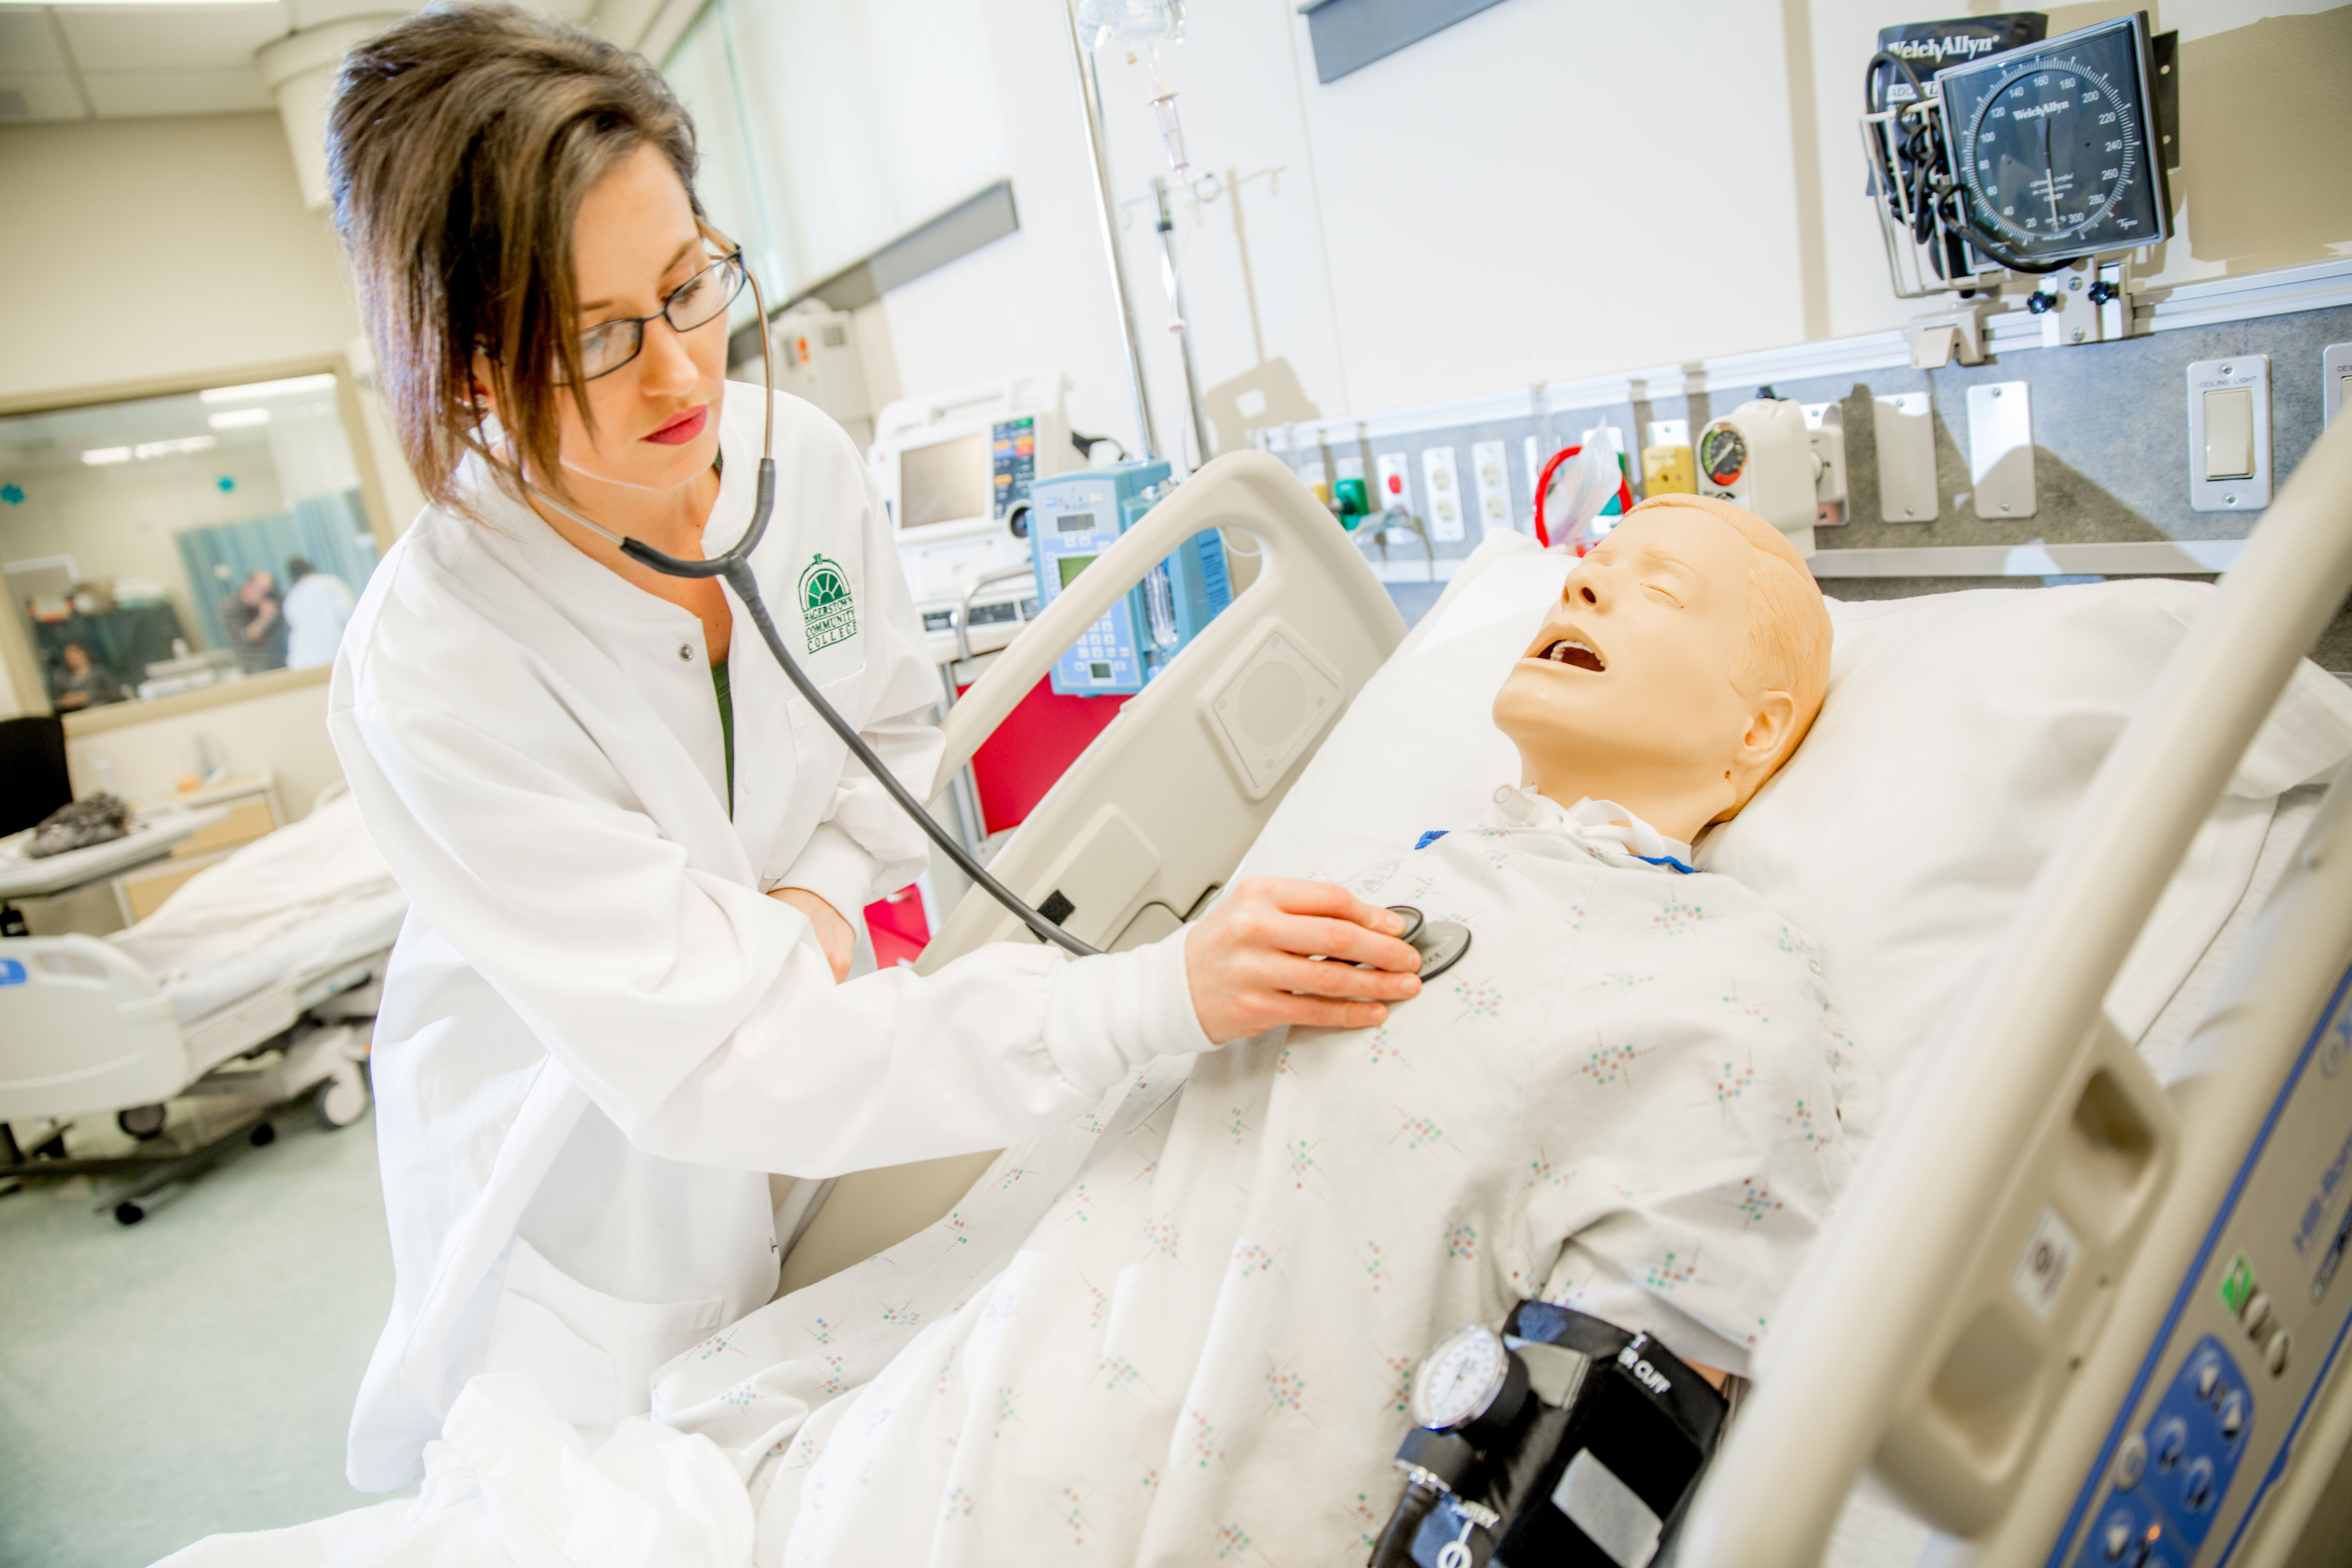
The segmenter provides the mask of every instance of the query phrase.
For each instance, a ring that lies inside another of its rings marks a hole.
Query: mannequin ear
[[[1790,693],[1769,689],[1757,696],[1750,708],[1749,722],[1735,754],[1735,770],[1744,788],[1745,780],[1770,773],[1783,758],[1797,730],[1797,706]]]

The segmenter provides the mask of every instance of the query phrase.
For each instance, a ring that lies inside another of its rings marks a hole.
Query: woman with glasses
[[[895,773],[928,784],[941,742],[921,717],[938,690],[882,506],[858,452],[826,416],[787,396],[763,433],[761,392],[724,382],[727,334],[744,261],[698,208],[692,127],[649,65],[582,32],[503,5],[440,4],[394,25],[347,58],[329,115],[331,188],[394,426],[430,504],[373,575],[336,656],[329,723],[372,835],[413,903],[385,985],[373,1058],[396,1294],[351,1429],[350,1478],[369,1490],[406,1486],[464,1380],[485,1372],[535,1377],[567,1419],[596,1428],[646,1409],[654,1369],[770,1298],[779,1269],[766,1173],[811,1176],[1001,1146],[1083,1112],[1134,1065],[1293,1023],[1364,1025],[1418,986],[1394,917],[1320,883],[1243,883],[1203,921],[1150,948],[1077,960],[1030,942],[982,950],[923,980],[902,969],[849,977],[860,909],[923,869],[924,839],[785,681],[720,582],[656,575],[622,554],[607,534],[705,559],[743,534],[764,434],[777,458],[774,519],[751,563],[796,658]]]

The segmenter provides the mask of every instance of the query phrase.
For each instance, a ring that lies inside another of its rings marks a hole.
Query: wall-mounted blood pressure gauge
[[[2146,16],[2143,12],[1935,73],[1956,174],[1965,191],[1972,242],[1997,264],[2018,260],[2040,264],[2156,243],[2168,236],[2168,203],[2153,114],[2152,57]]]

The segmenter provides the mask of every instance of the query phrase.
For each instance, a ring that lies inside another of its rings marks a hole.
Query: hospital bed
[[[0,1123],[18,1131],[11,1141],[64,1149],[63,1131],[76,1119],[113,1113],[122,1131],[158,1149],[135,1154],[42,1157],[0,1167],[0,1176],[130,1175],[136,1179],[107,1198],[117,1220],[130,1226],[233,1152],[273,1139],[274,1119],[307,1100],[330,1127],[349,1126],[367,1109],[366,1026],[406,905],[366,840],[353,801],[328,796],[305,819],[246,847],[189,881],[147,921],[106,940],[79,934],[0,940]],[[193,1148],[163,1146],[169,1101],[231,1101]]]
[[[1906,1561],[2166,1564],[2323,1561],[2293,1556],[2352,1440],[2352,1383],[2339,1366],[2352,1281],[2336,1282],[2352,1216],[2352,789],[2269,791],[2257,819],[2222,820],[2261,745],[2256,733],[2352,582],[2352,431],[2323,437],[2124,722],[2001,936],[1948,1016],[1926,1025],[1878,1136],[1769,1342],[1756,1387],[1696,1504],[1679,1560],[1710,1564]],[[1265,554],[1261,578],[1102,733],[992,863],[1002,880],[1099,946],[1127,948],[1177,929],[1230,879],[1295,783],[1319,764],[1318,800],[1350,787],[1318,749],[1407,633],[1384,591],[1309,494],[1270,456],[1223,458],[1129,532],[1003,652],[948,718],[940,788],[1086,626],[1182,541],[1211,526],[1255,536]],[[987,1162],[981,1156],[842,1177],[785,1263],[789,1289],[877,1251],[946,1211]],[[949,918],[919,967],[932,970],[985,941],[1028,938],[978,893]],[[2181,924],[2176,893],[2233,833],[2240,858],[2210,919]],[[1372,797],[1412,763],[1414,714],[1394,712],[1395,753],[1357,746],[1344,761]],[[1511,595],[1533,552],[1495,572],[1465,574],[1423,624],[1446,621],[1457,595]],[[2117,1000],[2171,942],[2174,967],[2116,1022]],[[2161,1080],[2144,1054],[2165,1033],[2187,1044]]]

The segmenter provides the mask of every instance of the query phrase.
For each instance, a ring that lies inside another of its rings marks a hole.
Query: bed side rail
[[[85,935],[0,939],[0,1123],[67,1117],[158,1102],[178,1092],[189,1077],[188,1061],[172,1005],[148,973],[112,944]]]
[[[1019,635],[950,711],[934,796],[1068,647],[1160,562],[1197,533],[1215,527],[1253,535],[1263,553],[1259,574],[1094,741],[996,855],[990,869],[1031,904],[1050,910],[1076,935],[1104,949],[1133,946],[1172,931],[1231,872],[1338,716],[1404,636],[1402,617],[1347,534],[1287,468],[1265,453],[1238,452],[1210,462],[1104,553]],[[918,967],[927,973],[987,941],[1035,939],[982,892],[972,889],[943,924]]]
[[[1927,1519],[1955,1534],[1983,1535],[1999,1523],[2042,1452],[2052,1417],[2116,1303],[2182,1152],[2175,1104],[2102,1016],[2101,1001],[2145,919],[2291,674],[2352,587],[2352,423],[2316,442],[2122,735],[1975,990],[1962,1001],[1875,1142],[1775,1327],[1758,1384],[1697,1496],[1685,1539],[1684,1560],[1712,1564],[1816,1564],[1858,1472],[1871,1461]]]

